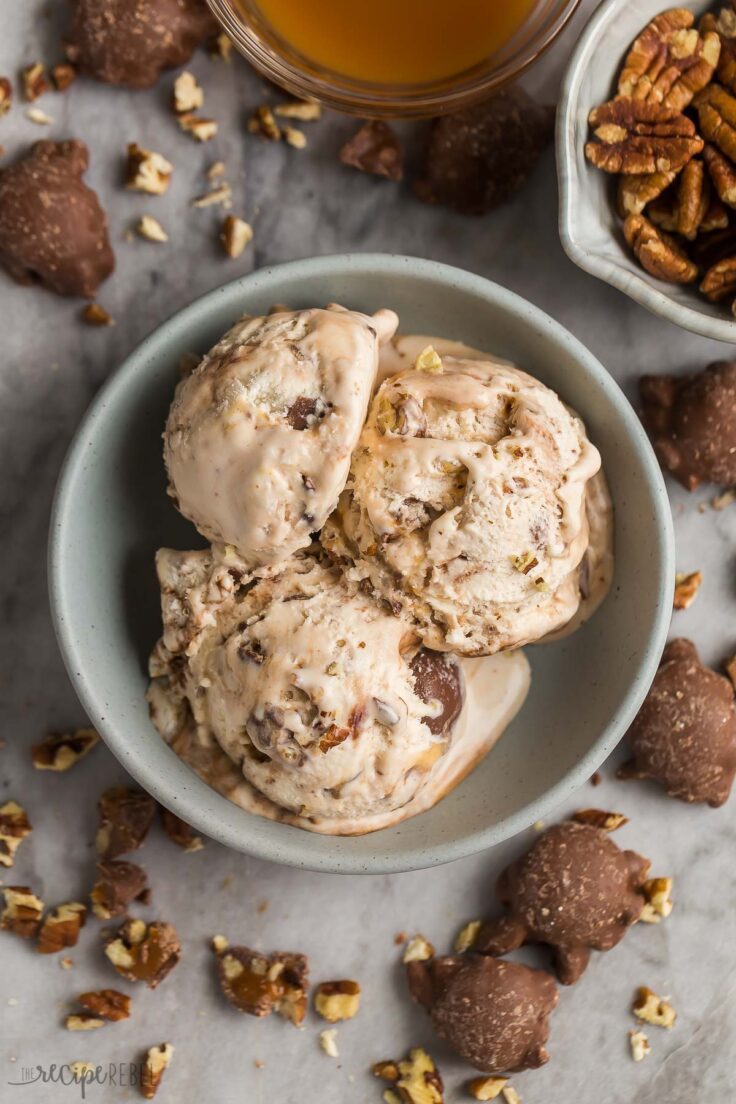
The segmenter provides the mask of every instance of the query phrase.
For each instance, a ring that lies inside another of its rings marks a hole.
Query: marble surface
[[[203,148],[179,132],[166,109],[171,77],[147,95],[103,89],[81,81],[65,96],[47,96],[40,105],[54,117],[51,137],[83,137],[93,150],[90,178],[109,210],[119,269],[99,296],[118,324],[100,331],[79,324],[77,304],[0,280],[1,367],[0,496],[2,558],[0,795],[26,804],[35,826],[5,884],[29,883],[49,904],[84,895],[92,882],[95,799],[104,786],[125,779],[103,746],[66,777],[33,772],[28,747],[49,729],[84,722],[56,649],[47,606],[45,548],[51,494],[62,457],[83,411],[104,379],[146,333],[195,296],[252,267],[309,254],[349,249],[401,251],[461,265],[508,285],[551,313],[593,350],[632,396],[639,372],[693,369],[731,349],[682,333],[576,269],[564,256],[557,239],[555,173],[551,150],[522,196],[481,222],[416,204],[409,189],[366,178],[338,164],[336,150],[355,124],[337,116],[308,127],[308,150],[266,145],[244,132],[247,113],[263,97],[263,84],[240,62],[227,66],[200,55],[192,66],[206,88],[207,111],[221,123],[218,138]],[[103,1064],[135,1062],[146,1047],[166,1039],[178,1048],[158,1099],[188,1104],[207,1099],[223,1104],[369,1104],[382,1096],[367,1070],[374,1060],[403,1054],[411,1044],[429,1045],[445,1076],[448,1101],[462,1101],[469,1072],[433,1041],[425,1018],[405,997],[395,933],[421,931],[445,949],[462,923],[491,909],[495,875],[528,841],[521,840],[442,869],[377,878],[322,876],[259,863],[210,843],[195,855],[180,854],[156,829],[139,854],[154,887],[154,906],[144,914],[174,920],[184,941],[184,961],[157,992],[135,990],[133,1018],[95,1033],[69,1035],[61,1022],[73,994],[116,981],[99,950],[98,923],[87,924],[69,972],[6,934],[0,940],[0,1099],[38,1104],[76,1098],[80,1089],[38,1084],[10,1088],[26,1068],[80,1060]],[[731,1100],[736,1090],[736,873],[736,799],[718,811],[673,803],[650,785],[616,783],[612,761],[598,790],[586,786],[568,804],[620,809],[631,818],[616,840],[652,857],[654,873],[674,875],[676,909],[664,925],[636,927],[613,953],[597,956],[576,988],[564,991],[552,1021],[549,1065],[513,1079],[526,1104],[565,1104],[576,1099],[611,1104]],[[360,1017],[338,1029],[339,1060],[327,1058],[317,1046],[322,1023],[312,1013],[301,1033],[283,1022],[238,1016],[217,995],[207,942],[216,931],[263,949],[298,949],[310,954],[313,978],[357,977],[365,990]],[[736,505],[719,514],[706,507],[709,492],[689,496],[671,484],[680,570],[701,569],[706,581],[694,607],[675,616],[673,632],[692,636],[709,662],[734,651]],[[21,63],[57,58],[57,17],[36,0],[3,2],[0,72],[15,75]],[[217,244],[218,210],[191,210],[189,200],[207,188],[202,169],[218,157],[226,162],[236,211],[253,221],[256,239],[239,261],[225,260]],[[628,1055],[629,1006],[634,988],[642,983],[671,996],[679,1016],[673,1031],[650,1028],[651,1057],[637,1066]],[[121,156],[128,140],[162,151],[177,167],[168,196],[149,199],[121,190]],[[575,22],[529,78],[530,86],[552,97],[571,45],[593,3],[585,0]],[[17,107],[0,124],[0,139],[11,155],[44,134]],[[171,232],[167,247],[124,239],[130,223],[148,210]],[[134,1099],[135,1089],[90,1085],[87,1100]],[[407,133],[411,149],[421,140],[421,126]]]

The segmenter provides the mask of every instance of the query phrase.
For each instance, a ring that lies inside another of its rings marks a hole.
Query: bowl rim
[[[668,634],[675,572],[674,532],[668,497],[660,467],[636,413],[619,386],[594,355],[562,325],[521,296],[481,276],[448,265],[395,254],[347,253],[308,258],[265,267],[233,280],[198,297],[159,326],[128,354],[98,391],[78,427],[61,467],[52,505],[48,547],[48,587],[54,629],[65,666],[82,706],[114,755],[143,788],[206,835],[234,849],[256,857],[301,868],[334,873],[395,873],[438,865],[475,854],[518,834],[559,805],[592,775],[624,735],[651,685]],[[176,333],[182,319],[206,321],[213,307],[230,297],[240,299],[259,284],[269,284],[275,278],[334,277],[336,272],[375,273],[399,279],[408,269],[435,284],[451,284],[460,291],[486,298],[571,355],[601,388],[607,401],[615,407],[633,441],[651,489],[658,543],[656,611],[637,672],[612,718],[574,767],[545,793],[498,822],[430,849],[418,844],[388,855],[380,851],[381,831],[373,834],[377,842],[375,856],[314,854],[309,832],[292,828],[282,841],[248,839],[246,812],[231,825],[212,806],[237,808],[186,767],[188,783],[180,792],[144,758],[130,758],[123,727],[107,719],[104,692],[85,671],[84,651],[74,634],[69,613],[74,603],[68,587],[72,574],[64,554],[65,534],[78,475],[88,458],[88,449],[103,414],[166,338]],[[219,800],[203,813],[202,800],[213,795]]]
[[[616,263],[588,248],[574,231],[574,211],[578,208],[577,197],[582,189],[578,180],[575,137],[581,110],[580,99],[581,82],[597,48],[619,11],[627,5],[627,0],[603,0],[584,28],[570,57],[561,85],[556,127],[556,148],[559,194],[559,233],[564,252],[580,268],[622,292],[654,314],[684,329],[701,336],[731,343],[736,342],[736,321],[713,317],[695,308],[676,302],[664,291],[655,286],[643,272],[625,270]]]

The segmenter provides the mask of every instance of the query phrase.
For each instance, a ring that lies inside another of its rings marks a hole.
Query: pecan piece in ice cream
[[[146,872],[139,866],[131,862],[119,861],[102,861],[97,864],[98,878],[90,894],[94,914],[100,919],[108,919],[125,914],[133,900],[148,904],[150,897]]]
[[[76,946],[81,928],[85,926],[87,910],[84,904],[77,902],[70,902],[58,906],[45,915],[38,934],[37,952],[44,954],[56,953],[65,948]]]
[[[68,770],[91,751],[99,741],[99,736],[93,728],[81,728],[72,731],[52,733],[40,743],[33,746],[31,750],[33,766],[37,769],[62,772]]]
[[[218,977],[223,994],[237,1010],[259,1017],[265,1016],[275,1011],[298,1027],[303,1021],[307,1010],[308,994],[308,962],[305,956],[297,953],[277,953],[265,955],[243,946],[228,947],[217,955]]]
[[[143,981],[152,989],[157,987],[178,963],[181,956],[181,945],[175,928],[167,922],[154,921],[149,924],[137,919],[127,921],[107,939],[104,952],[120,975],[131,981]]]
[[[697,136],[694,123],[676,109],[629,98],[619,98],[594,108],[590,113],[589,122],[593,130],[593,137],[585,145],[585,154],[588,160],[598,168],[609,173],[645,174],[676,172],[703,149],[703,140]]]
[[[672,108],[681,112],[692,100],[694,95],[710,82],[719,60],[721,46],[720,37],[714,30],[701,27],[700,32],[693,27],[694,19],[693,13],[683,8],[674,8],[659,14],[648,24],[631,46],[619,79],[618,90],[619,95]]]
[[[542,832],[525,856],[506,867],[497,882],[496,896],[508,909],[507,914],[485,923],[474,943],[474,950],[494,955],[505,954],[527,942],[547,944],[553,948],[556,972],[562,984],[574,984],[588,965],[591,950],[608,951],[621,940],[630,926],[638,920],[646,901],[642,888],[650,865],[649,861],[633,851],[621,851],[604,830],[590,825],[567,821]]]
[[[340,152],[340,159],[343,164],[353,167],[363,172],[385,177],[394,181],[401,181],[403,174],[403,160],[401,147],[397,134],[389,124],[382,120],[371,120],[364,123],[359,129],[343,146]]]
[[[729,797],[736,772],[736,708],[732,686],[729,680],[702,664],[695,646],[687,639],[675,639],[667,645],[650,691],[628,733],[628,739],[633,757],[619,769],[619,778],[653,779],[662,785],[669,796],[691,803],[706,802],[714,808],[724,804]]]
[[[692,283],[697,277],[698,269],[675,239],[655,225],[643,215],[629,215],[624,224],[624,235],[629,246],[643,268],[658,279],[671,283],[680,284]]]
[[[100,798],[98,804],[100,823],[96,838],[97,851],[104,859],[112,859],[118,856],[138,849],[144,841],[155,815],[156,803],[150,795],[123,787],[114,787],[105,791]]]

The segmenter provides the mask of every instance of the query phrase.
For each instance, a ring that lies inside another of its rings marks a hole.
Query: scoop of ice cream
[[[211,553],[191,553],[196,565],[186,564],[185,554],[160,555],[159,565],[168,594],[164,602],[165,637],[174,648],[158,645],[151,672],[166,681],[169,691],[184,700],[203,735],[210,734],[255,788],[283,809],[315,818],[357,818],[402,807],[425,785],[450,746],[465,692],[458,661],[422,647],[408,623],[376,604],[370,596],[350,588],[338,570],[307,556],[291,560],[278,575],[235,587],[232,596],[213,605],[207,618],[201,618],[200,598],[192,598],[191,581],[198,596],[204,594]],[[180,578],[176,607],[172,599],[178,570]]]
[[[379,341],[392,335],[398,320],[392,311],[381,311],[372,317],[335,307],[251,317],[238,322],[179,385],[167,421],[164,450],[171,494],[181,511],[211,541],[234,546],[249,567],[278,562],[310,544],[310,534],[320,528],[335,505],[348,476],[350,457],[364,421],[377,366]]]
[[[583,424],[549,388],[513,366],[487,358],[443,356],[428,348],[417,357],[415,365],[384,381],[376,393],[353,460],[348,485],[322,535],[323,544],[355,580],[368,580],[376,594],[413,621],[428,647],[472,655],[488,654],[539,639],[569,621],[581,601],[578,569],[589,542],[585,487],[600,468],[600,455],[587,438]]]

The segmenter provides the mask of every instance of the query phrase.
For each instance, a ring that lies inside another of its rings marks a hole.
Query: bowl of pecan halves
[[[577,45],[564,82],[558,118],[558,163],[560,179],[560,233],[566,253],[582,268],[613,285],[655,313],[695,333],[731,342],[736,341],[736,0],[723,0],[663,9],[660,0],[607,0],[596,12]]]

